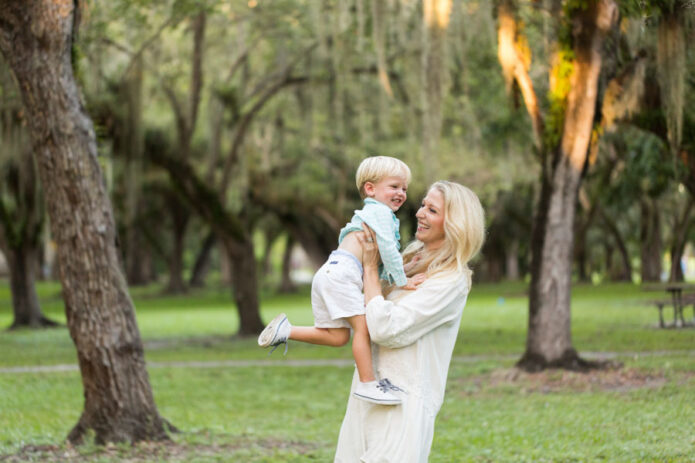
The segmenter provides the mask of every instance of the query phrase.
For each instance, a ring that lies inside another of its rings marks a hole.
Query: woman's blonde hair
[[[475,193],[468,188],[457,183],[446,181],[438,181],[432,185],[428,191],[437,190],[442,194],[444,202],[444,227],[445,237],[443,245],[430,253],[426,253],[423,242],[417,240],[411,243],[405,250],[403,256],[404,264],[409,262],[418,254],[421,260],[408,272],[408,277],[418,273],[427,273],[428,277],[441,272],[455,272],[466,273],[470,279],[471,271],[468,266],[468,262],[479,252],[483,244],[485,235],[485,224],[484,211],[479,199]]]
[[[406,184],[411,182],[411,172],[408,166],[402,160],[387,156],[372,156],[364,159],[359,166],[356,173],[356,185],[363,200],[366,196],[364,186],[366,182],[376,183],[386,177],[391,176],[402,177],[406,180]]]

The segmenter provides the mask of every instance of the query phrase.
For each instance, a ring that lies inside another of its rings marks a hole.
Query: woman
[[[374,365],[379,377],[387,377],[403,389],[393,393],[401,396],[403,405],[394,407],[375,405],[349,398],[346,414],[341,428],[335,461],[340,463],[413,462],[426,462],[431,448],[435,419],[443,400],[449,364],[459,328],[461,316],[471,284],[471,272],[468,267],[469,260],[477,254],[484,240],[484,213],[478,197],[470,190],[456,183],[441,181],[432,185],[416,215],[417,225],[416,240],[408,246],[403,255],[404,263],[415,262],[408,274],[426,273],[428,279],[414,291],[392,290],[384,300],[378,274],[378,255],[372,231],[368,229],[360,239],[363,248],[364,284],[367,323],[373,346]],[[353,390],[360,379],[354,376],[352,386]]]

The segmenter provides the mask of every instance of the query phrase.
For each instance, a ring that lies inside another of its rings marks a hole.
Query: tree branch
[[[498,58],[503,70],[508,92],[511,93],[513,83],[516,82],[520,90],[528,113],[531,119],[535,146],[539,154],[543,152],[543,140],[544,122],[540,110],[535,90],[528,71],[530,60],[530,51],[522,49],[522,43],[526,43],[519,39],[517,20],[515,16],[515,6],[513,0],[501,0],[498,5]]]
[[[173,158],[158,150],[154,150],[149,153],[150,158],[153,162],[166,170],[174,186],[198,213],[214,229],[222,236],[231,236],[238,241],[244,241],[246,236],[244,228],[238,218],[226,210],[219,198],[221,197],[202,180],[187,160]]]
[[[238,153],[249,126],[255,116],[271,98],[286,86],[306,81],[306,77],[294,78],[290,77],[289,74],[302,56],[311,52],[318,45],[315,43],[310,46],[299,56],[284,68],[281,79],[272,85],[264,89],[257,89],[254,93],[261,94],[253,105],[241,118],[238,122],[231,148],[224,164],[222,178],[219,187],[220,194],[223,196],[228,186],[231,176],[232,170],[238,159]]]
[[[197,15],[193,21],[194,39],[194,47],[192,63],[191,89],[189,99],[189,106],[188,123],[186,127],[185,140],[188,146],[196,124],[200,99],[200,95],[203,82],[203,77],[202,68],[204,40],[206,20],[206,15],[204,10]]]

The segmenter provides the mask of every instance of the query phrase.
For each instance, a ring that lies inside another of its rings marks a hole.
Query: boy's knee
[[[347,345],[350,340],[350,330],[344,330],[342,331],[341,331],[340,335],[336,337],[336,347],[341,347]]]

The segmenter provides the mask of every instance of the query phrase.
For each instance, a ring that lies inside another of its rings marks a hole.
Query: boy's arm
[[[386,206],[380,206],[371,204],[365,207],[359,214],[360,218],[371,228],[375,231],[377,244],[384,269],[392,282],[401,287],[407,284],[407,279],[403,267],[402,257],[399,251],[399,244],[395,238],[394,223],[390,209]]]
[[[376,239],[384,270],[392,281],[398,286],[401,287],[407,284],[407,279],[403,267],[402,257],[398,249],[398,245],[392,233],[390,238],[384,236],[380,233],[376,233]]]

